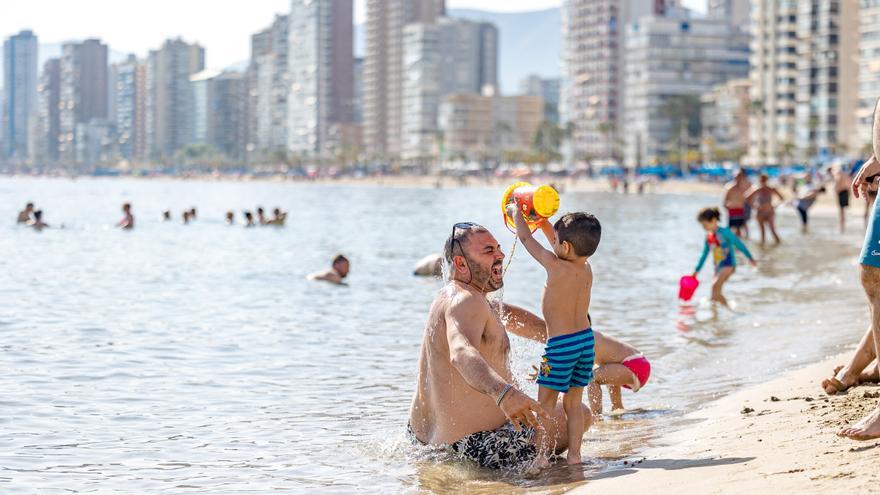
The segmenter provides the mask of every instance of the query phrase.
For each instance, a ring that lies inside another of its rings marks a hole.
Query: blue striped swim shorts
[[[592,327],[582,331],[550,338],[547,342],[541,364],[537,382],[540,386],[561,392],[567,392],[570,387],[586,387],[592,379],[595,355],[594,348],[594,339]]]

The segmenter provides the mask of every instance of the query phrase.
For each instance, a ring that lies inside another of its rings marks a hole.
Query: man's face
[[[497,240],[488,232],[471,233],[466,240],[462,240],[461,245],[465,252],[468,267],[470,271],[470,285],[482,288],[486,292],[496,291],[503,287],[503,261],[505,256]]]
[[[348,274],[350,269],[350,263],[347,261],[341,261],[334,264],[333,269],[338,273],[341,278],[345,278]]]

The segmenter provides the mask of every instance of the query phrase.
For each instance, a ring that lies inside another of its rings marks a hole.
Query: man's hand
[[[749,262],[750,265],[754,267],[757,267],[757,263],[754,259],[750,259]]]
[[[871,177],[880,174],[880,163],[875,156],[872,155],[871,157],[860,169],[853,180],[851,188],[855,199],[866,195],[867,190],[871,185],[868,180]]]
[[[536,428],[540,426],[535,416],[536,413],[545,420],[549,419],[549,415],[545,412],[538,402],[530,398],[515,388],[511,388],[501,402],[500,407],[502,411],[513,426],[518,431],[523,427],[531,427]]]

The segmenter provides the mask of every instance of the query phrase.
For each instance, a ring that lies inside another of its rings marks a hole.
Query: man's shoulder
[[[447,314],[466,315],[472,317],[481,313],[488,315],[491,309],[485,295],[476,293],[472,291],[453,286],[450,290],[452,291],[447,300],[445,309]]]

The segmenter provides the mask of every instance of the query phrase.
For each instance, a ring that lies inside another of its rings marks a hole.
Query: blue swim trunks
[[[879,201],[875,201],[868,228],[866,232],[864,243],[860,258],[860,264],[880,268],[880,208],[878,208]]]
[[[561,392],[567,392],[570,387],[586,387],[592,379],[595,355],[594,350],[594,338],[592,328],[570,334],[553,337],[548,340],[542,360],[537,382],[540,386]]]

